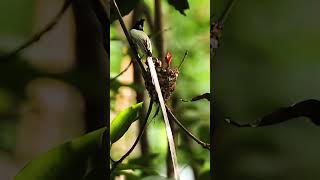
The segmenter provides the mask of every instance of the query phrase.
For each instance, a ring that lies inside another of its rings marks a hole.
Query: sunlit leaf
[[[139,111],[142,107],[143,102],[141,102],[125,109],[119,113],[111,123],[110,132],[110,142],[113,143],[120,139],[125,133],[129,128],[133,122],[137,120],[137,116]]]

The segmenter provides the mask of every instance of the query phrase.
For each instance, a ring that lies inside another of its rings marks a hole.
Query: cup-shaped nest
[[[163,66],[160,60],[156,58],[153,58],[154,63],[158,78],[161,89],[162,94],[165,101],[168,100],[175,90],[177,78],[180,71],[176,68],[172,68],[168,65],[167,67]],[[154,86],[152,82],[149,68],[147,68],[147,72],[150,76],[149,76],[145,79],[145,83],[146,89],[148,90],[150,97],[154,100],[152,101],[158,102],[158,98],[157,93]]]

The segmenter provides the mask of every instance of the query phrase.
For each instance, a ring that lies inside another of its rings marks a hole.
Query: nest
[[[161,61],[157,58],[153,58],[154,63],[158,78],[161,89],[162,94],[165,101],[168,100],[175,90],[177,78],[180,71],[176,68],[171,68],[170,65],[166,67],[162,65]],[[147,76],[145,81],[145,85],[148,92],[153,101],[158,102],[158,98],[157,93],[154,86],[152,82],[151,76]],[[150,74],[150,71],[148,67],[147,69],[147,73]]]
[[[222,24],[218,22],[216,23],[211,24],[210,29],[210,41],[211,39],[210,46],[211,52],[215,49],[217,49],[218,48],[220,44],[219,45],[221,37],[222,36],[223,24]]]

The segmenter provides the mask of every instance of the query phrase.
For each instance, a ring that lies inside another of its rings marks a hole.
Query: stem
[[[149,146],[147,132],[148,134],[147,127],[146,129],[143,120],[139,120],[139,129],[140,131],[145,128],[145,132],[142,136],[140,141],[141,153],[144,154],[148,154],[149,152]],[[138,68],[136,64],[134,67],[134,82],[139,86],[143,86],[143,80],[142,80],[140,72],[137,71]],[[140,91],[138,90],[136,91],[137,95],[136,98],[137,102],[140,102],[145,101],[144,91]],[[146,109],[144,108],[142,108],[140,112],[142,116],[145,116],[146,114]],[[148,160],[146,160],[144,165],[146,165],[150,164]]]
[[[185,59],[188,54],[188,51],[186,51],[183,58],[178,67],[178,70],[180,70],[181,66],[183,63]]]
[[[146,129],[147,121],[148,123],[148,118],[151,112],[153,103],[153,102],[152,98],[149,103],[149,105],[146,117],[145,117],[143,125],[141,130],[140,131],[138,136],[134,143],[125,155],[122,156],[118,161],[114,162],[110,171],[112,172],[117,166],[119,164],[128,156],[129,156],[134,149],[138,143],[143,134],[145,129]]]
[[[160,34],[165,32],[171,30],[170,26],[169,28],[164,29],[160,31],[155,31],[153,32],[155,33],[151,34],[148,35],[150,39],[152,39],[159,35]]]
[[[141,154],[148,154],[149,152],[149,143],[147,133],[148,135],[148,129],[149,128],[145,127],[145,131],[140,140],[140,148]],[[134,66],[134,83],[139,87],[143,87],[144,85],[144,83],[142,79],[141,74],[138,69],[139,68],[136,63]],[[133,13],[131,21],[131,24],[134,24],[141,16],[143,9],[145,9],[143,5],[144,3],[139,3]],[[136,90],[136,101],[139,102],[143,102],[147,99],[145,99],[144,91],[138,90]],[[143,108],[141,108],[140,113],[143,117],[146,116],[146,111],[145,104],[143,104]],[[144,124],[143,120],[139,120],[139,131],[143,129],[144,128]],[[148,166],[150,165],[150,161],[151,160],[147,159],[143,163],[144,166]],[[131,58],[132,59],[133,59],[132,54],[130,54]],[[147,21],[149,25],[150,27],[149,21]]]
[[[227,123],[237,127],[255,127],[258,125],[250,124],[240,124],[236,122],[231,120],[232,119],[227,118],[223,119],[226,121],[224,122],[228,122]]]
[[[122,75],[122,74],[128,70],[131,65],[133,61],[131,60],[130,62],[125,69],[120,72],[119,74],[114,77],[110,79],[110,82],[112,82]],[[140,102],[139,100],[138,102]]]

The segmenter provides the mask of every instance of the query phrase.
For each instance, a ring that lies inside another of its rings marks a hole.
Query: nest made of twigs
[[[171,68],[170,65],[166,67],[162,65],[161,61],[157,58],[153,58],[153,60],[157,74],[163,97],[165,101],[168,100],[175,90],[177,78],[180,71],[176,68]],[[158,98],[157,93],[153,84],[151,77],[149,68],[146,68],[148,75],[145,80],[145,85],[148,92],[153,101],[158,102]]]

